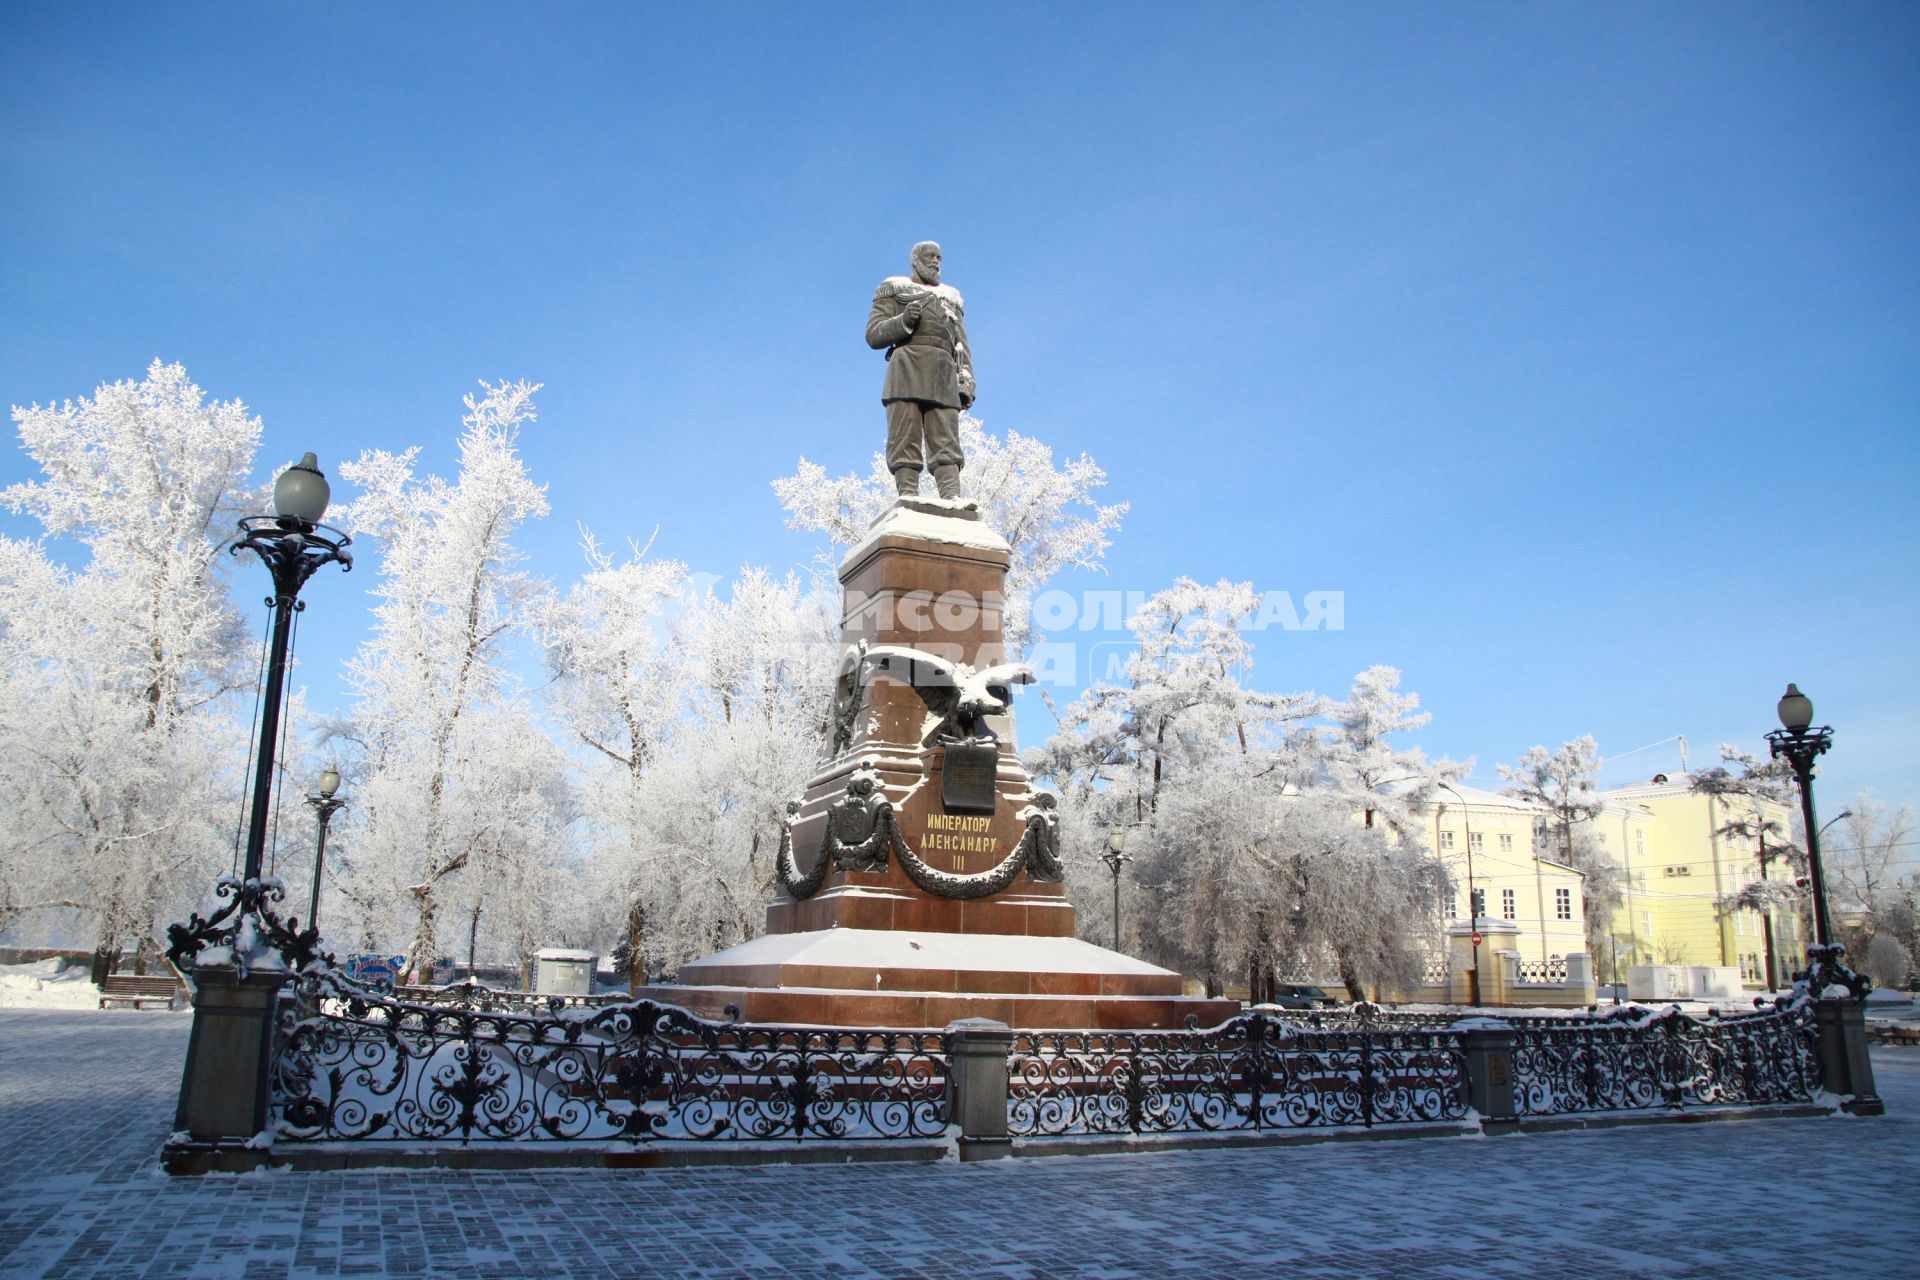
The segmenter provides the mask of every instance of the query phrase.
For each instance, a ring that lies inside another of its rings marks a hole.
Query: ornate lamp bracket
[[[300,590],[318,569],[329,563],[340,563],[345,571],[351,571],[350,536],[329,526],[314,524],[288,516],[259,516],[240,519],[241,534],[230,546],[231,555],[246,547],[259,555],[272,575],[275,594],[267,599],[269,606],[289,602],[296,610],[304,607],[296,600]]]

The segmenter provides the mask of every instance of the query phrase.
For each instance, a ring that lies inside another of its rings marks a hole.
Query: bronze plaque
[[[1508,1053],[1497,1052],[1488,1054],[1488,1083],[1493,1086],[1507,1086],[1510,1082],[1510,1059]]]
[[[945,747],[941,790],[943,806],[949,812],[991,813],[995,810],[995,784],[998,752],[995,744],[956,743]]]

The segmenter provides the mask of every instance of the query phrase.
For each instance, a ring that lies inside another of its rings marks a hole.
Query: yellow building
[[[1648,782],[1604,791],[1607,809],[1592,825],[1605,850],[1623,866],[1626,883],[1610,929],[1622,965],[1645,964],[1735,968],[1748,987],[1764,988],[1767,978],[1767,921],[1758,910],[1719,911],[1720,899],[1761,878],[1758,839],[1722,834],[1722,828],[1735,821],[1777,823],[1780,833],[1788,830],[1788,810],[1780,804],[1743,797],[1725,798],[1694,793],[1687,774],[1658,775]],[[1785,986],[1791,972],[1803,964],[1806,941],[1796,911],[1771,911],[1778,983]],[[1794,874],[1784,858],[1774,858],[1766,874],[1777,881]]]
[[[1460,784],[1438,791],[1438,801],[1430,805],[1426,816],[1430,841],[1456,882],[1448,925],[1468,920],[1467,894],[1469,877],[1482,902],[1481,916],[1509,923],[1519,931],[1512,941],[1526,964],[1553,961],[1587,950],[1581,873],[1534,852],[1534,833],[1539,810],[1526,801]]]

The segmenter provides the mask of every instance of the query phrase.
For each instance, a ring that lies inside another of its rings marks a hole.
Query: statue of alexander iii
[[[885,461],[901,496],[917,494],[922,467],[931,467],[941,499],[958,498],[958,475],[965,461],[958,440],[958,414],[974,402],[975,390],[971,356],[963,324],[964,304],[958,290],[940,282],[941,249],[930,241],[914,245],[911,256],[912,275],[889,277],[877,287],[865,334],[871,348],[886,350],[888,365],[881,397],[889,418]]]

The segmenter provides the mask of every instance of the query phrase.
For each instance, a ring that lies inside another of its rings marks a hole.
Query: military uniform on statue
[[[887,351],[888,366],[881,394],[889,418],[885,461],[901,496],[916,495],[922,467],[932,468],[941,499],[958,499],[958,476],[964,461],[958,438],[958,412],[973,405],[975,394],[972,360],[963,324],[964,304],[958,290],[939,281],[941,254],[938,244],[922,241],[912,252],[912,276],[887,277],[876,290],[866,329],[868,346]]]

